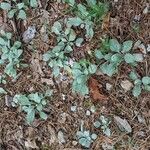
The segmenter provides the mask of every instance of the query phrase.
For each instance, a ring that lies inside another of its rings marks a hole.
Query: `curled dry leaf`
[[[102,88],[102,85],[98,83],[99,82],[95,79],[91,77],[89,80],[89,85],[90,93],[94,101],[101,100],[107,100],[108,98],[108,97],[101,93],[100,94],[99,88]]]
[[[102,26],[102,30],[107,30],[109,28],[110,22],[110,11],[103,19]]]

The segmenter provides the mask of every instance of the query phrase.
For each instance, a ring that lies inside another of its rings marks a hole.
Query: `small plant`
[[[21,45],[21,42],[17,41],[16,40],[14,44],[11,44],[12,33],[11,35],[11,33],[7,33],[3,31],[1,31],[0,44],[0,50],[1,54],[0,55],[1,56],[0,61],[0,65],[4,65],[5,63],[7,64],[4,71],[6,74],[14,78],[18,75],[17,74],[16,68],[19,67],[20,63],[19,57],[20,57],[23,51],[24,50],[20,49]]]
[[[140,79],[138,76],[138,74],[133,71],[132,71],[129,76],[134,82],[134,86],[132,90],[132,93],[134,97],[137,97],[141,94],[142,90],[149,91],[150,93],[150,77],[149,76],[145,76]]]
[[[87,82],[90,76],[90,75],[95,73],[97,69],[97,66],[94,64],[92,64],[84,59],[82,60],[78,61],[80,62],[75,62],[73,65],[72,70],[73,78],[74,80],[72,86],[73,91],[77,92],[83,95],[85,95],[89,93],[89,88],[88,90]]]
[[[39,114],[40,118],[44,119],[45,120],[47,119],[47,115],[43,112],[43,108],[46,104],[45,96],[42,94],[36,93],[32,93],[28,95],[18,94],[14,96],[12,105],[14,106],[19,105],[23,111],[27,113],[26,118],[27,122],[30,124],[34,121],[36,113],[37,114]]]
[[[76,135],[79,142],[79,145],[80,143],[83,147],[88,148],[90,148],[90,146],[95,139],[96,141],[97,135],[95,133],[91,134],[89,130],[83,130],[83,124],[81,124],[81,130],[79,131],[77,131]]]
[[[34,8],[38,6],[38,1],[36,0],[25,0],[25,3],[27,1],[29,5],[29,6]]]
[[[142,62],[143,60],[143,55],[140,53],[135,53],[131,54],[130,52],[132,48],[133,44],[134,43],[130,40],[123,42],[122,46],[116,39],[110,39],[109,42],[109,47],[111,51],[107,53],[103,53],[99,50],[95,50],[95,55],[97,59],[104,60],[104,62],[100,65],[100,69],[103,73],[109,75],[107,76],[111,76],[116,73],[117,73],[118,69],[118,66],[123,62],[124,62],[133,66],[137,65],[137,62]]]
[[[104,134],[108,136],[112,135],[111,134],[111,131],[109,127],[109,126],[111,122],[109,119],[103,116],[99,116],[101,117],[95,122],[94,121],[94,126],[97,128],[101,128]]]
[[[43,60],[47,62],[48,62],[48,64],[53,70],[53,74],[56,78],[60,73],[60,69],[68,66],[68,62],[69,58],[68,56],[73,50],[73,46],[75,46],[80,47],[83,41],[83,38],[77,38],[76,34],[72,28],[71,30],[71,26],[66,28],[63,31],[63,27],[62,24],[58,21],[56,21],[53,26],[51,31],[57,35],[57,44],[54,48],[43,55]]]
[[[26,18],[26,14],[25,9],[26,11],[27,7],[24,3],[17,3],[16,0],[12,0],[12,2],[10,1],[6,1],[1,3],[0,6],[1,9],[8,11],[8,17],[11,18],[13,18],[16,14],[18,20],[19,19],[25,20]]]
[[[97,2],[97,0],[86,0],[89,8],[88,11],[89,14],[87,15],[93,18],[97,21],[98,21],[102,20],[104,16],[105,16],[108,11],[108,4],[107,3]]]

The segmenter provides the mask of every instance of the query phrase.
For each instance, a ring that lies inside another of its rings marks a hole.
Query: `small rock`
[[[23,40],[25,43],[29,43],[35,36],[36,30],[35,26],[29,26],[27,30],[24,32],[22,38],[23,36]]]
[[[86,112],[87,117],[88,116],[92,115],[91,114],[91,113],[88,109]]]
[[[61,131],[59,131],[58,134],[58,139],[60,144],[64,144],[66,142],[64,136],[63,132]]]
[[[65,100],[66,100],[66,95],[62,94],[62,99]]]
[[[72,112],[76,112],[77,106],[71,106],[71,110]]]
[[[121,86],[125,91],[126,92],[130,90],[132,90],[130,89],[134,86],[133,85],[129,80],[123,80],[125,81],[121,81]]]
[[[79,143],[76,141],[72,141],[72,145],[75,146]]]
[[[93,113],[97,112],[96,111],[96,109],[94,105],[92,107],[91,105],[90,111]]]
[[[11,107],[12,105],[13,99],[14,98],[8,95],[6,95],[5,98],[5,103],[7,107]]]
[[[146,4],[148,5],[144,8],[143,13],[144,14],[148,14],[149,8],[150,8],[148,3]]]
[[[141,14],[137,15],[135,15],[134,20],[134,21],[139,22],[141,18]]]
[[[145,119],[142,115],[138,115],[137,117],[140,124],[141,123],[146,124],[146,120]]]
[[[110,91],[112,89],[112,85],[110,83],[106,83],[106,90]]]
[[[150,52],[150,44],[148,44],[147,48],[147,52]]]
[[[114,120],[117,125],[121,131],[126,131],[128,133],[132,132],[132,128],[131,127],[127,121],[126,119],[123,119],[118,116],[114,116]]]
[[[144,44],[141,44],[137,47],[143,52],[141,53],[146,54],[147,52],[146,53],[146,48]]]

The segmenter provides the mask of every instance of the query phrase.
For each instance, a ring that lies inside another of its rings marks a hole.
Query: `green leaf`
[[[40,103],[42,99],[39,95],[38,93],[32,93],[28,95],[28,98],[33,101],[39,104]]]
[[[92,139],[95,140],[97,139],[97,134],[93,133],[91,136]]]
[[[121,46],[117,40],[116,39],[112,39],[109,41],[110,47],[110,49],[115,52],[120,52],[121,48]]]
[[[79,143],[83,146],[87,148],[90,148],[91,142],[91,140],[87,140],[89,139],[82,137],[84,138],[80,138],[79,141]]]
[[[69,53],[73,51],[73,48],[69,45],[68,44],[65,48],[65,52],[69,52]]]
[[[0,87],[0,94],[7,94],[7,93],[4,89]]]
[[[26,118],[28,123],[30,124],[34,121],[35,117],[35,110],[31,107],[29,107],[28,110]]]
[[[4,72],[11,77],[15,78],[17,74],[16,70],[13,65],[12,63],[8,63],[10,64],[6,65]]]
[[[122,58],[121,54],[115,54],[111,56],[111,62],[115,63],[119,63],[120,64],[122,60]]]
[[[52,32],[53,32],[57,35],[61,34],[60,33],[61,30],[62,32],[62,24],[61,26],[60,22],[56,21],[52,27]]]
[[[68,3],[69,3],[70,6],[74,6],[75,4],[75,0],[64,0]]]
[[[141,85],[142,83],[143,82],[139,79],[136,79],[134,82],[135,85]]]
[[[0,36],[0,45],[6,45],[6,41],[2,38]]]
[[[55,66],[53,69],[53,73],[54,77],[58,77],[60,73],[60,71],[59,67]]]
[[[94,123],[94,127],[97,128],[98,128],[102,125],[101,124],[99,121],[95,121]]]
[[[1,2],[0,7],[1,8],[5,10],[10,10],[11,9],[11,5],[10,4],[5,2]]]
[[[93,22],[89,21],[86,21],[85,28],[86,32],[86,36],[85,34],[86,38],[91,39],[94,35],[93,26]]]
[[[18,100],[18,102],[21,106],[30,105],[30,102],[28,98],[24,95],[18,95],[18,97],[16,97]]]
[[[104,131],[103,129],[103,133],[108,136],[111,136],[111,130],[108,128],[107,127]]]
[[[111,77],[111,76],[117,72],[116,67],[116,65],[112,63],[109,64],[105,63],[101,65],[100,68],[103,73],[106,74]]]
[[[41,118],[45,120],[47,119],[47,114],[43,113],[45,112],[40,111],[39,113],[40,117]]]
[[[134,71],[131,71],[129,75],[129,77],[133,80],[139,79],[138,78],[137,72],[136,74]]]
[[[126,40],[123,44],[122,51],[123,53],[128,52],[130,51],[133,45],[133,41],[129,40],[127,42]]]
[[[142,91],[141,86],[142,85],[137,85],[133,88],[132,92],[134,97],[138,97],[141,93],[141,89]]]
[[[82,38],[77,38],[75,42],[75,43],[77,47],[81,47],[82,42],[83,44],[84,39]]]
[[[24,10],[20,10],[17,17],[19,18],[17,19],[21,19],[25,20],[26,18],[26,14]]]
[[[144,88],[146,91],[150,92],[150,85],[145,85]]]
[[[145,86],[146,85],[150,84],[150,77],[148,76],[146,76],[142,78],[142,82]]]
[[[25,6],[24,3],[18,3],[17,5],[18,9],[21,9]]]
[[[99,59],[103,59],[104,57],[104,56],[100,50],[95,50],[95,52],[94,53],[96,58]]]
[[[17,41],[15,41],[14,45],[15,49],[16,47],[17,49],[21,47],[21,42]]]
[[[76,17],[72,18],[68,18],[67,25],[67,27],[78,26],[82,24],[84,22],[80,19],[82,18]]]
[[[86,0],[89,6],[96,5],[97,1],[95,0]]]
[[[75,34],[74,30],[70,29],[72,30],[70,30],[69,41],[74,41],[76,37],[76,32]]]
[[[126,54],[125,54],[124,58],[126,63],[130,63],[131,64],[135,62],[135,58],[132,54],[128,53]]]
[[[98,67],[94,64],[90,64],[88,68],[89,72],[92,74],[94,74],[96,72],[97,68]]]
[[[49,61],[50,57],[51,59],[51,54],[48,52],[44,54],[43,57],[44,62],[45,61]]]
[[[17,12],[17,9],[11,9],[8,13],[8,18],[13,18],[15,13]]]
[[[37,0],[30,0],[30,6],[33,7],[37,7],[38,5]]]
[[[12,37],[12,33],[8,32],[6,34],[7,39],[9,39],[9,41]]]

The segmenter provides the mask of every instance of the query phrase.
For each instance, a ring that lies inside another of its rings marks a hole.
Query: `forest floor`
[[[7,84],[0,84],[8,93],[1,94],[0,107],[0,150],[26,150],[30,149],[45,150],[78,150],[87,149],[76,139],[76,134],[80,129],[82,122],[84,129],[96,134],[97,138],[91,142],[89,149],[92,150],[150,150],[150,92],[143,91],[138,98],[134,97],[129,89],[133,86],[133,82],[129,80],[128,76],[132,69],[128,64],[122,64],[119,66],[118,73],[110,77],[98,71],[90,77],[87,83],[89,88],[89,94],[82,96],[81,94],[72,92],[72,76],[62,69],[58,77],[53,77],[51,68],[42,60],[43,54],[52,49],[56,44],[56,35],[50,31],[54,23],[58,20],[76,16],[72,8],[69,4],[60,2],[53,2],[49,0],[38,0],[38,7],[27,9],[27,20],[17,20],[17,18],[9,19],[7,15],[7,11],[0,9],[0,29],[9,32],[13,34],[13,41],[17,40],[22,42],[22,46],[23,52],[21,62],[29,65],[26,67],[21,67],[17,69],[18,78],[14,81],[11,77],[6,76]],[[140,51],[144,56],[144,60],[135,67],[140,76],[150,76],[150,50],[148,50],[150,42],[150,27],[149,2],[145,0],[107,0],[109,6],[108,10],[103,18],[99,21],[92,20],[94,25],[94,35],[90,40],[86,39],[80,47],[74,46],[70,56],[71,59],[77,61],[84,58],[89,59],[93,64],[96,59],[90,56],[94,51],[102,46],[102,39],[106,38],[111,39],[116,39],[121,43],[127,40],[131,40],[135,43],[140,40],[143,46],[139,47],[134,51]],[[40,119],[37,114],[32,124],[29,125],[26,120],[26,112],[20,111],[20,107],[12,107],[11,103],[15,94],[26,94],[38,92],[43,93],[48,89],[52,90],[53,94],[50,98],[46,98],[47,102],[44,111],[48,117],[46,120]],[[104,116],[111,121],[108,126],[111,132],[110,136],[105,135],[101,128],[96,128],[92,125],[100,116]],[[23,34],[30,26],[35,27],[36,31],[35,36],[28,42],[23,41]],[[76,0],[76,4],[82,4],[86,6],[86,2],[81,0]],[[81,30],[77,27],[73,28],[78,34],[82,34]],[[4,66],[0,65],[0,74],[4,74]],[[116,116],[122,119],[119,123],[115,119]],[[124,132],[119,128],[126,128]],[[127,81],[126,85],[123,81]]]

